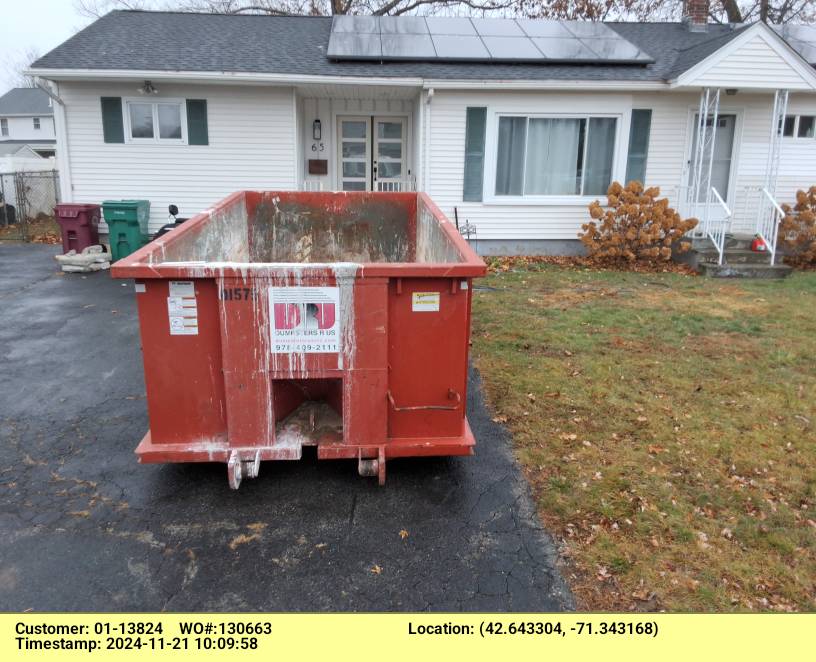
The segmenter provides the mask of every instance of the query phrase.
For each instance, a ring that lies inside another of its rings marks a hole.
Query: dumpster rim
[[[384,195],[416,196],[417,200],[422,200],[463,260],[455,263],[390,262],[351,263],[338,261],[334,263],[246,262],[218,262],[188,261],[152,264],[142,260],[172,244],[186,234],[205,224],[215,213],[245,199],[248,192],[268,194],[285,193],[303,193],[299,191],[274,190],[266,191],[241,190],[228,195],[213,206],[193,216],[176,230],[154,240],[111,265],[111,277],[148,279],[185,278],[238,277],[245,279],[249,276],[276,276],[273,272],[285,269],[298,272],[303,276],[326,277],[335,275],[331,265],[358,265],[358,277],[476,277],[485,275],[488,267],[456,229],[454,225],[425,192],[397,193],[363,192],[308,192],[313,195],[358,197]]]

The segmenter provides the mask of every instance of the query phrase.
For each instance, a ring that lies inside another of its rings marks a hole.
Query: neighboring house
[[[117,11],[107,15],[34,63],[29,71],[54,93],[63,200],[95,202],[108,198],[148,198],[151,202],[151,226],[164,224],[167,205],[174,202],[187,217],[238,189],[426,190],[447,214],[476,225],[479,251],[486,253],[572,252],[590,201],[603,196],[611,180],[641,179],[658,186],[687,213],[706,217],[713,226],[751,233],[774,209],[768,200],[791,201],[796,188],[816,184],[816,73],[809,29],[802,28],[790,43],[767,25],[705,25],[706,0],[688,0],[683,23],[596,23],[431,17],[284,17]]]
[[[18,145],[30,148],[36,156],[47,158],[55,156],[56,137],[54,123],[54,113],[50,97],[44,90],[36,88],[14,88],[0,97],[0,145]]]

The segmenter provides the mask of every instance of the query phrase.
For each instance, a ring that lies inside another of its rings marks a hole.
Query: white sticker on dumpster
[[[272,353],[339,353],[340,326],[339,287],[315,287],[299,286],[297,287],[270,287],[269,292],[269,303],[272,321],[270,325]]]
[[[440,292],[412,292],[412,312],[438,312],[440,309]]]
[[[187,284],[184,282],[170,281],[170,295],[167,299],[169,326],[170,335],[198,335],[197,303],[191,283],[189,289],[183,287],[174,289],[173,284]],[[186,293],[190,295],[179,296],[179,292]]]
[[[195,297],[194,285],[193,281],[169,281],[169,295],[172,297]]]

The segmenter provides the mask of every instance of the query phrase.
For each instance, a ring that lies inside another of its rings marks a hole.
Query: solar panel
[[[505,19],[473,18],[472,22],[479,35],[484,36],[498,36],[521,37],[525,36],[523,31],[513,19]]]
[[[426,24],[431,34],[442,35],[470,35],[477,36],[476,30],[469,18],[451,17],[425,17]]]
[[[479,36],[466,36],[432,35],[433,43],[439,59],[448,59],[490,61],[490,55]]]
[[[582,42],[573,38],[532,38],[533,42],[548,60],[561,61],[570,61],[593,62],[599,59],[598,55],[585,44]]]
[[[491,59],[495,60],[520,61],[534,61],[543,60],[544,56],[531,40],[527,39],[519,39],[514,37],[492,36],[483,36],[482,41],[490,53]]]
[[[381,37],[383,56],[385,58],[400,59],[418,59],[435,58],[437,54],[430,35],[426,34],[387,34],[383,33]]]
[[[428,34],[429,30],[423,17],[402,17],[384,16],[379,18],[380,32],[383,34],[412,34],[417,35]]]
[[[500,19],[449,17],[393,16],[334,16],[327,55],[334,60],[397,60],[434,61],[551,63],[555,62],[632,63],[645,64],[653,61],[649,56],[605,24],[574,21],[551,21],[524,19]]]

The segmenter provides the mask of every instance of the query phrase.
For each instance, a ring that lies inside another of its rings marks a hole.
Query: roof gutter
[[[421,87],[424,79],[407,77],[401,78],[349,76],[326,76],[266,73],[173,71],[136,70],[60,69],[32,68],[23,73],[27,75],[58,81],[119,80],[126,81],[136,79],[159,80],[185,82],[209,82],[227,84],[262,84],[288,86],[299,84],[335,84]]]
[[[51,69],[38,68],[27,70],[24,74],[55,81],[84,81],[93,80],[122,81],[139,80],[187,82],[192,83],[241,84],[259,84],[289,86],[304,84],[328,84],[358,86],[416,87],[428,90],[432,88],[454,90],[478,89],[483,90],[614,90],[619,91],[634,90],[643,91],[667,89],[668,85],[665,81],[585,80],[530,80],[438,79],[414,77],[378,77],[309,75],[264,73],[131,70],[66,69]]]

